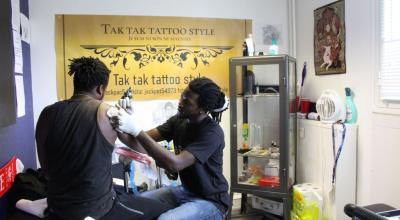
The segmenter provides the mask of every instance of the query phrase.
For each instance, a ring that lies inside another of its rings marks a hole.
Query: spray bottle
[[[269,55],[277,55],[279,50],[279,47],[278,46],[275,38],[272,38],[272,42],[270,43],[272,43],[269,48]]]
[[[346,98],[346,118],[345,122],[351,124],[355,124],[357,120],[357,110],[354,103],[351,89],[347,87],[345,88]]]

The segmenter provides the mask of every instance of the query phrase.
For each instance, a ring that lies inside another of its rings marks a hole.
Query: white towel
[[[34,201],[23,199],[18,200],[16,204],[16,208],[41,218],[44,218],[44,212],[48,205],[47,204],[47,198],[43,198],[45,199],[34,200]]]

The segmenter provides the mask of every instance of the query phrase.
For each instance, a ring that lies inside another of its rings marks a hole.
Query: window
[[[380,7],[379,18],[380,22],[379,37],[380,41],[379,56],[379,97],[383,108],[384,107],[390,107],[395,108],[400,107],[400,24],[400,0],[379,0]]]

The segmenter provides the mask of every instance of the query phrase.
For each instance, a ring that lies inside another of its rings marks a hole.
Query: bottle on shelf
[[[249,124],[247,123],[243,123],[242,128],[242,141],[243,141],[242,145],[242,149],[244,150],[248,150],[250,148],[249,145]]]
[[[250,142],[251,147],[258,151],[261,150],[262,144],[262,129],[261,125],[255,123],[251,123],[250,130],[250,134],[251,144]]]
[[[351,89],[347,87],[345,88],[346,98],[346,118],[345,122],[351,124],[352,124],[356,123],[357,119],[357,110],[354,103]]]
[[[245,86],[244,91],[245,89],[245,95],[250,95],[255,94],[255,75],[251,70],[247,70],[245,74]]]
[[[245,40],[243,43],[243,54],[242,55],[244,56],[248,56],[248,48]]]
[[[271,146],[269,148],[270,157],[273,159],[279,159],[280,155],[280,150],[279,146],[278,146],[276,141],[272,141],[271,144]]]
[[[276,40],[273,36],[271,44],[269,48],[269,55],[277,55],[279,50],[279,48],[277,44]]]
[[[247,48],[248,56],[254,56],[255,54],[255,44],[253,39],[252,34],[248,34],[248,36],[245,40],[245,41]]]

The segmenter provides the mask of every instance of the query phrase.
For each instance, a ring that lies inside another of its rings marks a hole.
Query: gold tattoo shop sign
[[[71,59],[83,56],[90,56],[98,58],[104,62],[111,71],[105,100],[118,100],[128,87],[132,87],[135,100],[174,99],[178,99],[180,94],[194,78],[205,76],[215,81],[224,91],[228,96],[229,86],[229,57],[241,56],[243,40],[247,33],[251,31],[251,20],[174,17],[126,16],[60,15],[56,15],[56,21],[57,86],[59,99],[69,98],[73,92],[73,77],[68,75],[68,67]]]

